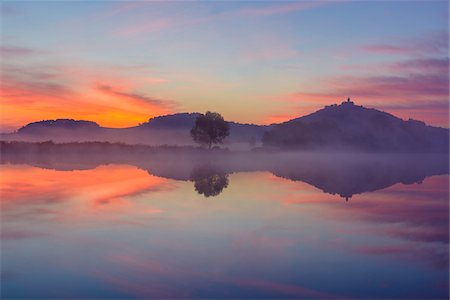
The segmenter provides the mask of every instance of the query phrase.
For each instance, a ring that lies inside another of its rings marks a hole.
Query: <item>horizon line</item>
[[[346,103],[350,103],[356,106],[362,107],[368,109],[373,109],[378,111],[383,112],[395,117],[404,121],[408,121],[410,120],[422,122],[427,126],[435,127],[439,128],[450,129],[450,125],[447,123],[447,127],[443,126],[431,125],[424,121],[411,118],[404,119],[393,114],[370,106],[357,105],[350,97],[343,101],[339,104],[335,103],[323,106],[323,107],[311,113],[292,118],[282,122],[265,124],[251,123],[246,123],[238,122],[231,120],[226,120],[227,122],[239,124],[244,125],[269,126],[281,124],[296,119],[308,116],[315,113],[328,107],[344,105]],[[138,127],[149,122],[153,119],[161,117],[171,116],[181,114],[203,114],[200,112],[176,112],[172,113],[150,117],[146,122],[138,123],[137,125],[126,127],[112,127],[104,126],[95,121],[84,119],[63,118],[49,119],[44,119],[31,122],[25,124],[12,131],[8,132],[0,131],[0,134],[11,134],[16,133],[22,128],[28,125],[48,121],[68,120],[77,121],[85,121],[94,123],[102,128],[111,129],[124,129]],[[207,110],[205,113],[208,111],[214,111],[212,110]]]

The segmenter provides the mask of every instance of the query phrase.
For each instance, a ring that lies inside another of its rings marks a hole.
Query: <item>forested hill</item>
[[[356,150],[376,152],[449,152],[449,129],[429,126],[423,122],[410,119],[405,121],[390,114],[379,110],[366,108],[355,104],[349,100],[339,105],[332,105],[306,116],[294,119],[277,125],[272,129],[266,132],[262,140],[265,147],[312,150],[316,149],[345,150]]]

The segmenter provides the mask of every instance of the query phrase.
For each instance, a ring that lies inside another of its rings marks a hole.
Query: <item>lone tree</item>
[[[213,144],[222,143],[225,138],[230,134],[229,125],[223,118],[219,113],[207,111],[206,114],[202,114],[198,116],[193,127],[190,132],[192,137],[195,142],[203,145],[207,145],[210,150],[212,145]]]

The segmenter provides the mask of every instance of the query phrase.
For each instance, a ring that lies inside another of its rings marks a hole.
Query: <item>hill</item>
[[[449,152],[449,129],[429,126],[422,122],[410,119],[406,121],[385,112],[356,105],[352,101],[348,100],[338,105],[331,105],[309,115],[291,120],[277,125],[265,133],[262,140],[264,146],[287,149],[313,150],[317,149],[328,150],[351,150],[377,152]]]
[[[230,136],[226,138],[224,146],[233,149],[249,149],[255,140],[257,146],[262,145],[266,148],[271,148],[289,150],[331,150],[346,151],[350,150],[370,152],[449,152],[449,129],[429,126],[422,122],[410,119],[406,121],[385,112],[356,105],[349,100],[338,105],[330,105],[309,115],[293,119],[283,123],[271,125],[260,125],[229,122],[230,128]],[[117,142],[131,144],[189,146],[195,145],[190,135],[190,131],[199,113],[179,113],[152,118],[146,122],[133,127],[125,128],[111,128],[103,127],[94,122],[78,120],[64,119],[50,120],[35,122],[22,127],[17,132],[1,135],[1,140],[12,141],[20,141],[39,142],[51,140],[58,143],[75,142]]]
[[[194,144],[190,135],[190,131],[199,113],[178,113],[153,118],[146,122],[134,127],[124,128],[111,128],[103,127],[94,122],[79,120],[66,119],[48,120],[30,123],[20,128],[17,132],[1,135],[2,140],[13,141],[11,140],[22,141],[40,142],[51,140],[55,142],[86,142],[90,141],[109,142],[119,142],[131,144],[162,145],[167,145],[190,146]],[[251,124],[244,124],[233,122],[229,122],[230,128],[230,135],[225,141],[225,146],[233,148],[248,148],[250,140],[260,141],[264,133],[270,126],[263,126]]]

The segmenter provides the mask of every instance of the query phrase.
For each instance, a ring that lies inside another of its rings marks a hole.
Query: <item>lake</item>
[[[259,165],[250,167],[242,160],[231,170],[210,163],[200,167],[158,160],[146,167],[135,163],[114,161],[89,164],[82,160],[16,159],[2,162],[1,187],[1,298],[300,298],[403,298],[449,298],[449,182],[447,157],[433,164],[426,162],[423,167],[416,158],[401,165],[376,162],[364,164],[365,158],[352,165],[284,163],[265,167]]]

